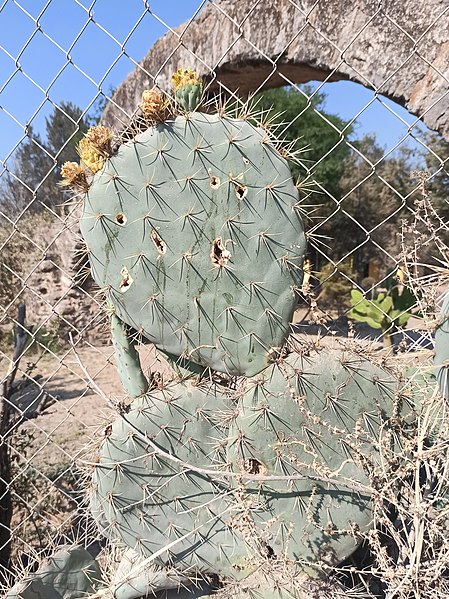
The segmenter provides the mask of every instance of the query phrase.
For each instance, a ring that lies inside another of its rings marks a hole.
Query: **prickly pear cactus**
[[[395,453],[394,427],[401,421],[402,398],[397,377],[366,358],[345,350],[293,351],[285,343],[302,278],[305,235],[299,212],[299,195],[280,147],[269,131],[247,119],[196,111],[203,91],[191,70],[180,71],[174,77],[177,108],[170,106],[157,90],[147,90],[140,105],[146,129],[125,143],[113,155],[111,138],[103,128],[91,132],[79,150],[85,169],[69,162],[62,171],[67,183],[85,194],[81,227],[88,249],[93,277],[106,293],[113,314],[111,324],[118,369],[126,392],[136,399],[107,430],[93,474],[91,507],[100,529],[108,538],[121,541],[147,563],[162,571],[175,570],[183,576],[205,576],[207,595],[211,580],[227,586],[228,595],[273,597],[280,588],[298,598],[299,580],[340,563],[353,552],[372,523],[372,483],[381,464],[379,438],[386,439],[390,452]],[[130,326],[167,354],[197,368],[196,377],[149,390],[135,350],[127,335]],[[146,588],[151,579],[139,570],[138,587]],[[216,370],[241,378],[218,377]],[[268,583],[257,576],[266,569]]]
[[[277,148],[277,142],[265,128],[255,126],[248,120],[227,117],[225,113],[212,114],[187,112],[151,126],[132,140],[123,144],[94,176],[84,200],[81,230],[87,245],[93,277],[106,293],[120,319],[140,332],[161,350],[213,369],[235,375],[253,376],[267,366],[271,357],[285,341],[297,299],[296,290],[301,285],[305,237],[299,210],[299,197],[286,160]],[[194,105],[191,88],[176,91],[190,109]]]
[[[160,565],[236,579],[248,576],[267,558],[283,560],[301,570],[311,571],[324,564],[331,566],[339,563],[351,554],[361,541],[360,533],[370,528],[372,520],[370,478],[380,462],[377,438],[391,434],[390,417],[396,422],[401,409],[401,396],[397,379],[387,371],[356,355],[339,350],[323,350],[306,355],[293,353],[273,365],[255,380],[242,382],[242,389],[233,393],[214,386],[206,390],[187,381],[146,395],[134,401],[130,411],[115,422],[102,444],[99,462],[95,469],[92,497],[93,512],[105,534],[122,540],[128,546]]]
[[[227,459],[236,472],[258,474],[259,478],[247,481],[244,491],[253,522],[246,533],[265,539],[270,555],[282,555],[300,563],[302,568],[313,568],[315,564],[336,565],[348,557],[361,542],[360,533],[368,530],[372,524],[370,476],[380,464],[379,441],[381,434],[386,438],[391,434],[390,418],[395,422],[402,409],[402,399],[397,378],[386,370],[349,351],[323,349],[309,354],[293,353],[266,370],[259,379],[252,382],[240,401],[238,414],[230,426]]]
[[[225,448],[228,421],[232,413],[232,402],[215,386],[206,390],[189,382],[166,386],[164,390],[151,392],[133,401],[130,411],[113,424],[101,447],[100,460],[94,472],[91,506],[93,514],[105,535],[122,541],[141,555],[153,557],[156,564],[174,566],[182,570],[196,568],[231,576],[237,565],[243,570],[247,553],[245,544],[227,523],[236,509],[227,477],[219,474],[226,466]]]
[[[401,269],[396,269],[385,279],[385,285],[387,292],[381,292],[371,299],[366,298],[364,293],[356,289],[351,290],[351,309],[348,316],[359,322],[366,322],[371,328],[382,329],[385,345],[392,345],[394,334],[404,327],[412,316],[421,317],[417,308],[418,299],[410,288],[402,284],[403,274]]]
[[[95,592],[103,583],[99,565],[83,547],[77,546],[67,546],[62,548],[49,558],[46,564],[39,568],[37,572],[29,576],[15,585],[6,595],[6,599],[75,599],[87,597]]]

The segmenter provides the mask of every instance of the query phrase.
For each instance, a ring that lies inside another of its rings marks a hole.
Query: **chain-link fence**
[[[449,44],[449,7],[437,0],[424,8],[417,2],[369,2],[226,0],[168,3],[53,0],[38,2],[4,0],[0,7],[0,126],[3,131],[0,146],[0,371],[3,385],[0,415],[0,559],[5,589],[27,568],[34,569],[54,547],[76,541],[97,552],[103,542],[89,516],[86,501],[90,467],[103,432],[126,398],[116,373],[104,297],[92,280],[79,226],[83,199],[60,185],[61,164],[78,160],[77,147],[89,127],[100,122],[113,130],[116,137],[136,120],[141,93],[155,85],[172,98],[171,74],[179,68],[193,67],[203,79],[205,96],[210,100],[215,94],[241,107],[249,102],[290,146],[291,168],[301,194],[301,209],[309,242],[304,269],[305,275],[291,327],[291,336],[326,345],[338,339],[358,342],[377,357],[394,356],[400,364],[430,363],[438,302],[445,290],[449,140],[447,48]],[[146,374],[168,373],[171,369],[150,344],[138,346]]]

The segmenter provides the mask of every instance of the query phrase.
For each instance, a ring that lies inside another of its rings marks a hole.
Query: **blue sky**
[[[117,86],[134,67],[133,61],[140,61],[155,41],[165,33],[168,27],[175,27],[193,16],[204,3],[200,0],[153,0],[149,3],[141,0],[20,0],[0,0],[0,160],[4,160],[24,136],[24,125],[31,122],[35,130],[42,132],[46,116],[52,112],[53,103],[70,100],[85,110],[95,101],[99,84],[105,92]],[[417,120],[401,107],[387,100],[377,99],[373,102],[374,92],[348,81],[323,85],[322,90],[327,96],[325,110],[349,120],[354,118],[368,103],[372,102],[357,119],[357,136],[374,131],[378,141],[388,152],[407,134],[408,126]],[[95,23],[88,23],[90,6]]]

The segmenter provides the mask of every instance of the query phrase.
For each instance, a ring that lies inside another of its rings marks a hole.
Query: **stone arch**
[[[258,89],[273,88],[290,82],[299,84],[312,80],[326,81],[351,80],[370,88],[402,105],[449,141],[449,9],[446,0],[429,0],[424,7],[419,0],[351,0],[345,3],[338,0],[237,0],[216,0],[206,6],[194,20],[170,32],[157,41],[143,60],[118,88],[103,116],[104,123],[116,126],[127,121],[140,100],[141,91],[156,84],[163,89],[170,89],[170,76],[179,66],[195,68],[209,83],[213,92],[221,86],[229,90],[237,90],[243,96]]]

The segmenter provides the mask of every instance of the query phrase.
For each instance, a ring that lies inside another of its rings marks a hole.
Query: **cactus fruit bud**
[[[196,72],[189,68],[185,69],[179,68],[172,78],[174,86],[175,97],[179,105],[187,112],[193,111],[197,109],[200,103],[202,94],[202,82],[196,73]]]

